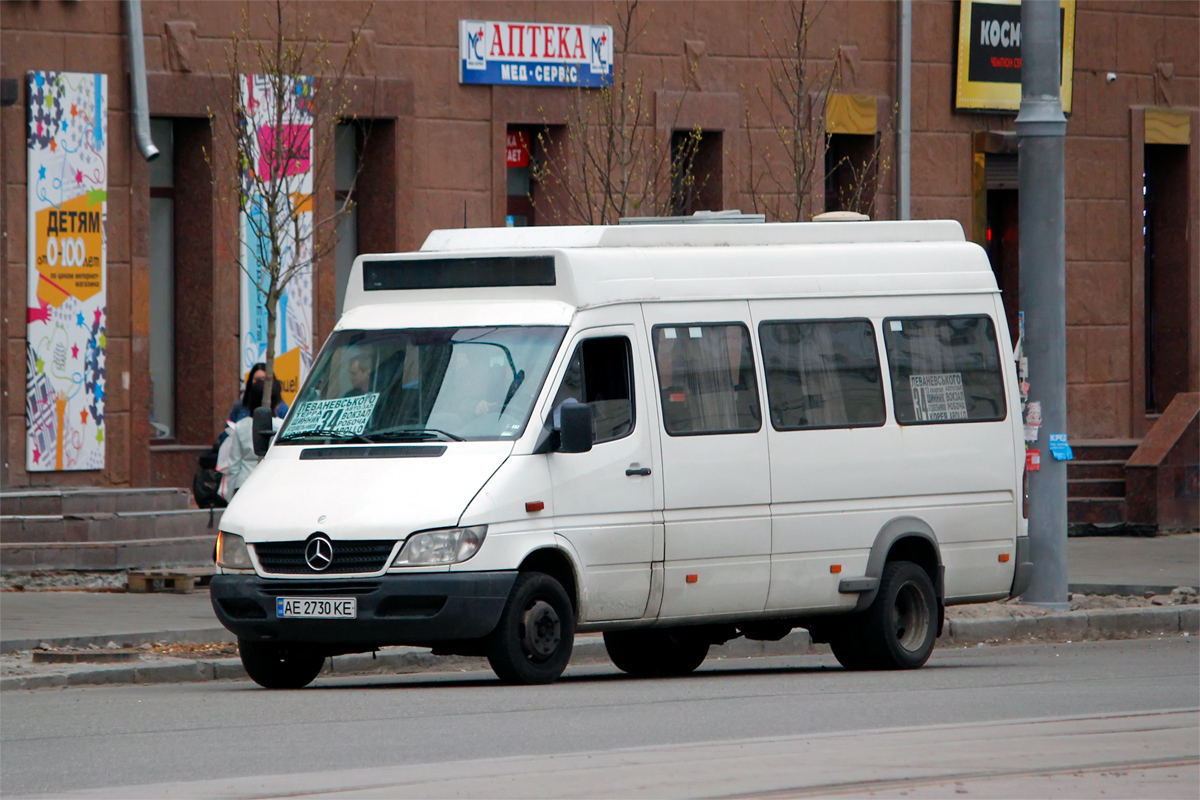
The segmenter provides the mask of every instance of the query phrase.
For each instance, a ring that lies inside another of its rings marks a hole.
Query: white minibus
[[[1003,305],[985,253],[952,221],[914,222],[710,223],[443,230],[432,233],[419,252],[356,258],[343,311],[273,441],[265,409],[256,432],[256,449],[270,449],[223,514],[210,596],[218,618],[236,636],[248,675],[265,688],[301,687],[315,679],[326,657],[399,645],[430,647],[435,654],[485,655],[501,680],[522,685],[552,682],[568,664],[576,632],[600,632],[615,666],[634,675],[680,675],[698,668],[712,646],[733,639],[775,640],[804,627],[848,669],[905,669],[924,665],[942,629],[945,605],[1008,599],[1023,592],[1031,570],[1023,499],[1024,459],[1018,390]]]

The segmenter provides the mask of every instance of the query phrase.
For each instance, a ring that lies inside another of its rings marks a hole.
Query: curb
[[[1162,584],[1113,584],[1091,583],[1073,583],[1068,585],[1068,592],[1072,594],[1089,595],[1117,595],[1143,597],[1149,595],[1169,595],[1181,585],[1170,586]],[[1195,589],[1197,587],[1184,584],[1182,586]]]
[[[1054,613],[1041,616],[997,619],[950,619],[937,646],[942,648],[1027,641],[1056,641],[1069,642],[1139,638],[1175,634],[1200,635],[1200,605],[1096,610]],[[63,673],[8,677],[0,680],[0,691],[91,685],[182,683],[247,678],[239,658],[197,660],[179,659],[174,663],[136,666],[122,665]],[[402,652],[338,656],[330,659],[320,676],[469,671],[488,668],[485,657],[437,656],[418,648],[404,648]],[[804,655],[827,652],[827,646],[813,644],[807,631],[799,628],[777,642],[750,641],[740,638],[711,649],[709,658],[747,658]],[[577,639],[570,663],[574,665],[610,663],[600,635],[591,633]],[[97,637],[111,641],[117,637]]]
[[[99,647],[105,647],[111,642],[115,642],[118,646],[130,648],[149,643],[191,643],[230,642],[235,641],[235,637],[224,627],[216,627],[202,629],[94,636],[18,639],[0,641],[0,653],[5,655],[16,652],[35,649],[46,643],[55,649],[74,648],[85,648],[93,644]]]

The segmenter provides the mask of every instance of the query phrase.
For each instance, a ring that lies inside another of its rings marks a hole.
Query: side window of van
[[[869,319],[851,320],[763,322],[759,329],[764,361],[771,423],[776,430],[794,430],[883,425],[886,419],[881,373],[874,329]]]
[[[762,426],[749,330],[740,324],[655,325],[653,336],[666,432],[672,436],[706,434],[756,432]]]
[[[892,383],[896,418],[900,424],[943,423],[1002,420],[1007,416],[997,339],[992,319],[983,315],[967,316],[915,318],[889,318],[884,320],[884,336]]]
[[[551,406],[555,411],[554,427],[558,427],[558,410],[563,403],[576,402],[590,404],[593,410],[594,420],[593,443],[600,443],[618,439],[630,434],[634,426],[632,364],[632,348],[628,338],[621,336],[586,339],[578,344],[568,365],[566,374]]]

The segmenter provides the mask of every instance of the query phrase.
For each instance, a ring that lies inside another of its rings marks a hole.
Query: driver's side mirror
[[[560,409],[561,419],[559,453],[583,453],[588,452],[592,449],[593,437],[593,410],[590,405],[579,403],[565,405]]]
[[[271,408],[261,407],[253,409],[252,436],[252,444],[254,452],[261,459],[267,452],[274,434],[274,412]]]

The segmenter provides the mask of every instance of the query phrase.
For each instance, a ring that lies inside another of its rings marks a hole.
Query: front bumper
[[[243,640],[316,643],[342,647],[348,652],[392,645],[426,645],[436,642],[479,639],[494,630],[518,572],[512,571],[490,572],[387,575],[371,578],[332,580],[266,579],[253,575],[217,575],[211,581],[211,602],[220,623]],[[276,597],[356,597],[358,616],[354,619],[281,619],[276,616]]]

